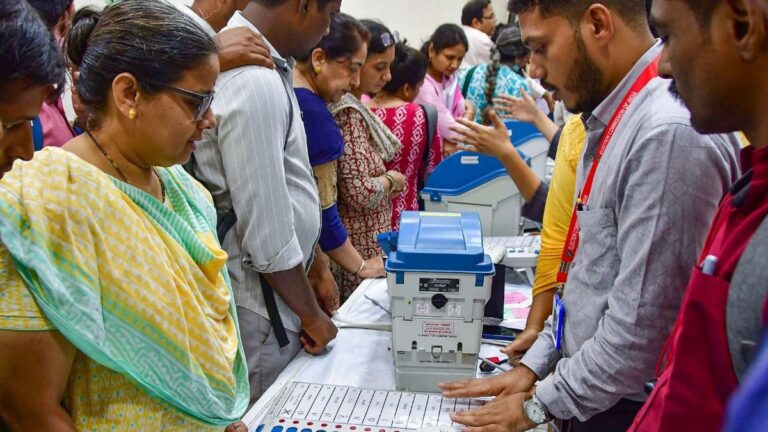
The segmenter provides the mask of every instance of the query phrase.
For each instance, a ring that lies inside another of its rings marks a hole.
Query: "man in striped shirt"
[[[308,157],[304,128],[292,86],[293,56],[305,55],[317,44],[329,27],[331,16],[339,11],[341,0],[252,0],[244,10],[231,18],[226,29],[244,27],[261,34],[270,49],[275,69],[253,66],[246,66],[221,73],[216,85],[216,98],[212,107],[217,119],[217,127],[206,132],[196,152],[195,174],[212,193],[217,209],[223,211],[234,210],[236,221],[225,237],[223,245],[229,255],[228,266],[237,303],[241,336],[248,361],[252,404],[274,381],[278,374],[302,347],[309,353],[319,354],[335,336],[336,330],[327,313],[338,292],[334,283],[322,284],[324,290],[313,289],[306,275],[311,266],[320,230],[321,216],[318,193]],[[275,308],[270,309],[271,289],[262,290],[265,285],[274,289]],[[319,263],[314,263],[321,275],[330,272]]]

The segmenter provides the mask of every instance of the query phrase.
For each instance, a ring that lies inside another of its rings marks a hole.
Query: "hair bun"
[[[80,67],[83,61],[91,35],[98,23],[101,16],[102,12],[93,7],[86,7],[77,11],[73,18],[72,26],[68,33],[65,46],[66,54],[71,64]]]

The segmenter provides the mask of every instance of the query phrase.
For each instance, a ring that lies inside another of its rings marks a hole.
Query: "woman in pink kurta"
[[[427,141],[430,133],[425,107],[412,102],[415,98],[424,82],[428,62],[426,57],[419,51],[409,47],[402,42],[396,45],[394,61],[391,66],[391,81],[367,104],[372,111],[392,132],[402,144],[402,149],[395,154],[394,158],[385,164],[386,168],[403,173],[406,181],[404,191],[392,199],[392,230],[398,230],[401,212],[418,210],[418,195],[427,177],[442,160],[442,147],[440,135],[433,130],[431,143]]]
[[[453,139],[454,135],[449,128],[456,123],[456,119],[464,117],[474,119],[474,109],[470,105],[469,110],[458,86],[457,71],[468,49],[467,38],[460,26],[452,24],[443,24],[437,28],[429,40],[422,48],[422,52],[428,56],[429,62],[425,81],[414,102],[421,104],[428,104],[434,106],[438,112],[438,131],[443,138],[444,153],[449,154],[455,152],[456,143]]]

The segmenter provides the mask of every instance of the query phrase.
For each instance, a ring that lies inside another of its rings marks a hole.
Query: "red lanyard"
[[[596,173],[599,163],[615,133],[616,129],[636,97],[652,79],[658,76],[658,70],[659,56],[646,67],[637,79],[623,99],[612,116],[603,134],[592,165],[581,193],[574,207],[561,259],[561,263],[557,278],[558,283],[563,284],[567,281],[568,273],[571,265],[575,258],[579,243],[579,230],[577,222],[578,213],[588,202]]]

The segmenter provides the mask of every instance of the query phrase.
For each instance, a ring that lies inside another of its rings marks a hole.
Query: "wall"
[[[419,47],[431,34],[438,25],[448,22],[460,23],[461,9],[467,0],[342,0],[342,11],[358,18],[374,18],[380,20],[394,31],[398,31],[402,37],[407,38],[413,46]],[[496,15],[498,20],[505,22],[508,16],[506,9],[507,0],[492,0]],[[88,4],[104,5],[104,0],[75,0],[76,7],[81,7]],[[192,0],[186,0],[188,4]]]
[[[460,25],[461,11],[467,0],[343,0],[342,11],[358,18],[374,18],[380,20],[391,29],[400,33],[401,37],[407,38],[412,46],[419,47],[440,24],[452,22]],[[506,11],[507,0],[492,0],[497,20],[506,22],[508,15]]]

